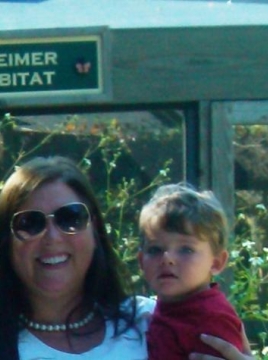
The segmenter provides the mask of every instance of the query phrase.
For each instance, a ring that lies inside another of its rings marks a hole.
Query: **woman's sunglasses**
[[[32,240],[43,235],[47,229],[47,219],[52,217],[56,226],[65,234],[75,234],[86,229],[89,225],[90,215],[88,208],[84,203],[74,202],[65,205],[57,209],[52,214],[46,214],[38,210],[27,210],[18,212],[13,215],[10,226],[15,237],[22,241]]]

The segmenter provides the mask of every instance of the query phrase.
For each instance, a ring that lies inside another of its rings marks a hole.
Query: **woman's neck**
[[[64,323],[71,312],[77,309],[74,313],[73,318],[74,322],[82,317],[80,316],[84,316],[86,309],[82,309],[80,305],[81,305],[82,301],[82,296],[69,297],[63,296],[55,297],[49,299],[45,297],[41,294],[40,296],[31,296],[30,299],[32,314],[30,314],[31,318],[36,321],[50,323]]]

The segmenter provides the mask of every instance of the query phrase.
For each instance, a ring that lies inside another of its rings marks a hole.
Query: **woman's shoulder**
[[[154,310],[156,304],[156,300],[143,296],[134,296],[136,297],[131,297],[125,300],[122,305],[124,307],[125,311],[132,311],[129,309],[133,309],[133,305],[134,305],[136,310],[135,313],[135,326],[136,330],[132,329],[131,328],[130,332],[134,331],[134,336],[135,338],[137,334],[136,332],[137,328],[143,335],[148,329],[148,328],[151,316]]]
[[[136,314],[137,318],[151,315],[153,313],[156,303],[157,302],[153,299],[148,297],[138,295],[133,298],[128,298],[123,302],[122,307],[126,309],[129,309],[132,304],[133,306],[133,302],[135,302],[136,310]]]
[[[148,313],[148,311],[151,315],[154,310],[156,303],[156,302],[154,299],[143,296],[137,296],[135,297],[137,309],[137,314],[141,314],[145,312]]]

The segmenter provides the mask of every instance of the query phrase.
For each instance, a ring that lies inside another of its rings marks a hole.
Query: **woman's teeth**
[[[61,255],[63,256],[58,256],[47,258],[40,259],[42,263],[47,264],[54,265],[65,262],[67,260],[68,256],[66,255]]]

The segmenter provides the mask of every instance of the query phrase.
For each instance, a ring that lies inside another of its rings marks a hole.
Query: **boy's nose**
[[[175,258],[174,254],[170,251],[165,251],[163,254],[163,262],[169,264],[174,264],[175,262]]]

